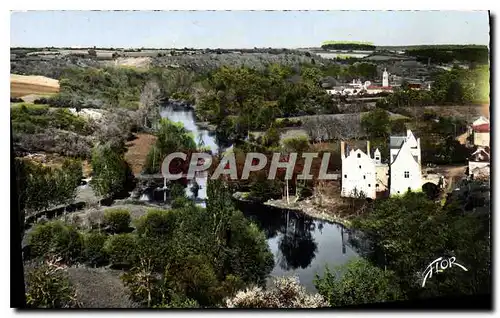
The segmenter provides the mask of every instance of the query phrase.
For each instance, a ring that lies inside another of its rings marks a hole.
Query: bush
[[[90,232],[92,233],[87,233],[84,237],[84,251],[83,255],[86,263],[93,266],[98,266],[103,264],[107,262],[108,256],[104,249],[104,245],[107,239],[107,235],[100,233]]]
[[[283,140],[283,144],[286,150],[292,152],[303,152],[308,150],[309,148],[309,141],[307,137],[303,136],[300,136],[296,137],[291,137]]]
[[[26,299],[28,307],[37,308],[71,308],[80,307],[76,299],[76,293],[74,288],[70,282],[67,274],[60,268],[55,265],[49,264],[44,264],[29,272],[27,276],[27,286]]]
[[[171,234],[175,228],[176,222],[177,221],[176,214],[172,211],[163,210],[157,209],[150,209],[148,213],[139,218],[136,223],[137,233],[140,235],[154,236],[161,235],[167,235]]]
[[[104,213],[104,224],[108,229],[114,233],[120,233],[125,232],[129,229],[131,220],[130,211],[123,209],[107,209]]]
[[[133,264],[136,259],[137,243],[135,235],[131,234],[116,234],[109,237],[106,241],[104,245],[104,251],[109,255],[109,259],[111,264],[117,266],[129,266]]]
[[[83,239],[81,235],[74,227],[65,225],[60,221],[53,221],[35,225],[35,226],[28,236],[28,241],[31,248],[31,255],[35,257],[47,257],[51,255],[62,258],[62,261],[68,263],[78,261],[83,252]]]
[[[272,288],[265,290],[259,287],[254,287],[246,290],[238,292],[234,298],[226,300],[226,307],[231,308],[316,308],[327,307],[328,305],[320,294],[308,294],[303,286],[300,285],[298,279],[294,277],[283,277],[274,279]]]
[[[395,282],[396,278],[392,271],[386,271],[370,264],[369,262],[363,259],[351,261],[332,272],[327,268],[322,279],[317,274],[314,282],[316,287],[320,294],[328,300],[331,306],[342,306],[355,305],[388,301],[394,301],[400,299],[401,295],[400,288]],[[341,277],[340,273],[343,273]]]
[[[250,197],[255,200],[262,202],[264,202],[270,199],[277,199],[282,198],[283,194],[283,190],[281,181],[275,180],[270,180],[265,179],[261,180],[257,180],[253,182],[250,186]]]

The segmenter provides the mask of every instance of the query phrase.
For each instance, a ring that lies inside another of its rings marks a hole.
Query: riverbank
[[[320,206],[317,204],[318,198],[316,195],[301,201],[295,201],[295,197],[291,197],[288,204],[285,199],[279,199],[275,200],[271,199],[265,202],[261,203],[263,205],[296,212],[301,213],[313,218],[333,223],[339,224],[347,228],[350,228],[351,222],[348,217],[343,216],[338,213],[337,214],[333,211],[342,211],[346,208],[342,203],[337,200],[333,203],[329,201],[328,205]],[[248,193],[242,192],[235,192],[233,196],[236,200],[249,203],[258,203],[248,198]]]

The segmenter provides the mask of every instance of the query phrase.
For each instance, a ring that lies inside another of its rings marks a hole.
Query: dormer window
[[[361,154],[359,152],[357,155],[357,158],[361,158]]]
[[[380,159],[381,158],[377,156],[376,158],[375,156],[375,160],[379,161]]]

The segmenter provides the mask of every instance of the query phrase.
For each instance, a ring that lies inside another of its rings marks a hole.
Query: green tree
[[[92,179],[90,183],[96,194],[102,197],[113,195],[123,190],[127,177],[127,165],[122,155],[113,150],[109,145],[96,145],[92,154],[92,160],[91,162],[93,173]]]
[[[377,108],[369,113],[362,117],[361,124],[363,128],[369,136],[371,138],[387,138],[390,132],[390,119],[389,114],[385,110]]]
[[[314,282],[318,291],[329,303],[333,307],[365,304],[400,300],[402,296],[397,283],[397,278],[392,271],[385,271],[371,264],[367,261],[363,259],[353,260],[342,266],[337,267],[332,273],[327,266],[322,278],[317,273]]]

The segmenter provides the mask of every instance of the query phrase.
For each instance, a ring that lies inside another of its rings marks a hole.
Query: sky
[[[330,40],[343,41],[365,41],[380,45],[458,44],[489,44],[489,19],[487,11],[28,11],[11,13],[11,47],[27,46],[32,47],[68,47],[72,46],[95,47],[214,48],[236,48],[275,47],[284,48],[317,47],[324,41]]]

